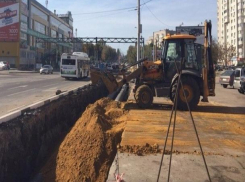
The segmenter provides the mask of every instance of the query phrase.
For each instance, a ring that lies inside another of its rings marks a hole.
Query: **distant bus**
[[[73,52],[72,54],[64,53],[61,55],[60,70],[61,77],[63,77],[67,79],[72,78],[84,78],[89,76],[90,66],[89,62],[90,60],[90,59],[86,53],[82,52]]]

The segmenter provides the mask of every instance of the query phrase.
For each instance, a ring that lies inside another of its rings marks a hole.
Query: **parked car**
[[[0,62],[0,70],[4,70],[5,68],[5,66],[3,62]]]
[[[220,75],[219,82],[223,87],[223,88],[227,88],[228,84],[229,85],[233,87],[235,72],[234,70],[227,70],[225,71]]]
[[[4,70],[8,69],[9,71],[10,67],[10,66],[8,62],[6,61],[0,61],[0,70]]]
[[[219,65],[217,67],[218,72],[219,71],[223,71],[223,66]]]
[[[40,70],[40,74],[44,74],[42,73],[49,74],[49,73],[53,74],[53,67],[50,65],[45,65],[43,66],[42,66]]]
[[[112,65],[108,64],[106,68],[108,71],[112,71],[113,69]]]
[[[241,75],[240,82],[241,86],[240,87],[238,90],[239,93],[245,94],[245,69],[244,70],[244,74],[242,77]]]

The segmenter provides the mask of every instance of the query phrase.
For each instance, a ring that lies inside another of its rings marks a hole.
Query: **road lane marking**
[[[47,87],[58,84],[60,83],[55,83],[53,84],[52,84],[44,86],[42,87]]]
[[[24,85],[20,86],[7,89],[10,90],[20,88],[24,88],[28,86],[29,85]]]
[[[26,92],[33,90],[35,90],[35,88],[31,89],[19,92],[12,94],[6,96],[11,96],[15,95]]]
[[[41,90],[44,92],[51,92],[52,90],[52,92],[57,90],[59,88],[55,87],[50,88],[45,90]]]

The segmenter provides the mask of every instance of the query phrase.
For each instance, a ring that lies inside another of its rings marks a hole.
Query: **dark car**
[[[221,74],[219,79],[219,83],[225,88],[227,88],[228,84],[229,85],[233,87],[235,72],[234,70],[227,70]]]
[[[245,70],[244,69],[244,74],[242,77],[241,75],[240,82],[241,86],[240,87],[238,90],[239,93],[245,94]]]

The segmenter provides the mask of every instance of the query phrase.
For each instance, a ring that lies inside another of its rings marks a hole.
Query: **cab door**
[[[177,72],[176,66],[177,66],[178,69],[180,69],[181,57],[182,53],[181,50],[181,40],[179,39],[172,39],[174,40],[169,40],[165,42],[164,47],[165,45],[164,50],[165,50],[163,54],[164,72],[164,77],[166,82],[171,83],[172,79]],[[175,63],[176,61],[176,64],[175,66]]]

